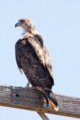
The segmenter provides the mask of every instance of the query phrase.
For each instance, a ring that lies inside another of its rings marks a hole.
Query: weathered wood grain
[[[80,98],[70,97],[61,95],[57,95],[55,94],[59,104],[59,110],[60,111],[56,112],[49,106],[47,108],[46,101],[45,103],[44,98],[42,94],[38,91],[31,88],[24,88],[18,87],[4,86],[0,86],[0,104],[1,106],[5,106],[17,108],[30,110],[44,113],[47,113],[59,115],[72,117],[76,118],[80,118]]]

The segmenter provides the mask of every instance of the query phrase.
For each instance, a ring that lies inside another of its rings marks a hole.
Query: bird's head
[[[24,19],[19,19],[17,23],[16,22],[15,27],[22,27],[26,33],[27,32],[35,31],[35,27],[31,19],[29,18],[22,18]]]

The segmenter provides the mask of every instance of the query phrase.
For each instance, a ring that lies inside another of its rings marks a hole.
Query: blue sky
[[[20,86],[24,87],[25,86],[27,81],[24,75],[21,75],[19,71],[18,70],[15,60],[15,49],[14,49],[16,41],[18,40],[21,35],[22,31],[20,28],[15,29],[14,24],[21,18],[32,18],[33,21],[38,31],[42,36],[44,40],[44,42],[50,53],[52,58],[53,66],[53,72],[55,81],[55,85],[52,90],[56,93],[66,95],[77,97],[80,97],[80,0],[50,0],[52,1],[44,0],[13,0],[15,1],[7,0],[0,0],[0,52],[0,65],[1,71],[0,78],[0,82],[1,86],[2,84],[14,86]],[[1,107],[0,105],[0,119],[7,120],[23,120],[29,119],[32,120],[41,120],[41,119],[37,114],[37,113],[25,110],[21,110],[12,108]],[[63,120],[73,120],[73,118],[64,117],[52,115],[48,115],[49,119],[51,120],[55,119],[58,120],[62,119]]]

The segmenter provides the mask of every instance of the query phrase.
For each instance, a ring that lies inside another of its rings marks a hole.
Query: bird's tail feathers
[[[60,110],[59,109],[57,100],[53,93],[51,92],[49,96],[48,97],[48,101],[51,107],[56,111]]]
[[[43,91],[42,89],[42,91],[45,97],[47,104],[48,105],[49,103],[51,107],[56,111],[60,110],[59,109],[57,100],[55,96],[52,92],[51,90],[49,95],[49,93],[48,90]]]
[[[47,104],[47,107],[49,103],[51,107],[56,111],[60,110],[59,109],[57,100],[55,96],[51,90],[49,89],[45,89],[43,90],[42,88],[38,87],[36,87],[36,89],[42,92],[46,100]]]

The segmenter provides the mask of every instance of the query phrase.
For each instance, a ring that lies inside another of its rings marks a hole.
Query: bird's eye
[[[21,23],[25,22],[22,18],[20,21]]]

